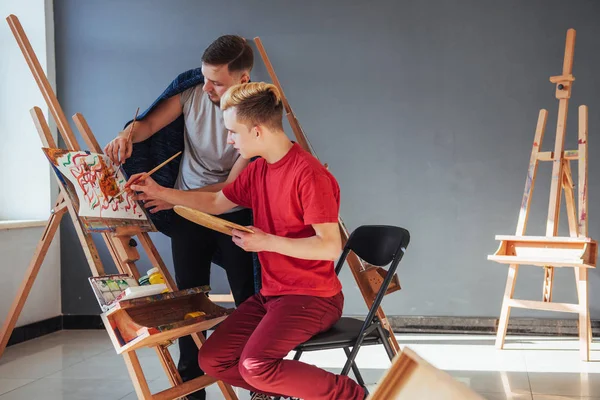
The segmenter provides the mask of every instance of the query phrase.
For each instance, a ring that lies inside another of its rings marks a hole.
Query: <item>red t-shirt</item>
[[[222,189],[223,193],[232,203],[253,209],[254,226],[267,233],[288,238],[304,238],[314,236],[315,232],[311,224],[338,223],[340,192],[336,179],[320,163],[317,159],[295,143],[282,159],[270,165],[264,159],[260,158],[249,164],[234,182]],[[262,285],[261,294],[265,296],[273,296],[289,294],[328,297],[338,294],[341,290],[341,284],[335,272],[333,261],[308,260],[287,256],[279,253],[262,251],[257,254],[261,263]]]

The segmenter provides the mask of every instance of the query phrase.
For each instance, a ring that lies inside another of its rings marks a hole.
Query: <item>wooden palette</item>
[[[245,227],[200,211],[184,206],[175,206],[174,211],[183,217],[195,223],[228,235],[232,236],[232,230],[234,229],[251,233],[255,233],[250,229]]]

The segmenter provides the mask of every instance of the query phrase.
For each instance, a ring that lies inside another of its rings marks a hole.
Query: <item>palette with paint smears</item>
[[[245,227],[200,211],[183,206],[175,206],[174,211],[183,217],[195,223],[228,235],[232,236],[232,230],[234,229],[251,233],[255,233],[250,229]]]

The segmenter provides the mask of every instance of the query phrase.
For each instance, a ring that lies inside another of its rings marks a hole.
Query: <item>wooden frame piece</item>
[[[376,295],[387,272],[384,268],[366,265],[352,252],[351,252],[347,260],[350,269],[369,310],[375,299]],[[255,36],[254,41],[273,83],[279,90],[285,110],[288,121],[294,133],[297,143],[305,150],[314,156],[318,158],[315,153],[300,125],[284,93],[281,85],[260,38]],[[389,331],[389,341],[395,353],[399,352],[400,348],[392,328],[382,308],[378,308],[377,315],[385,329]],[[342,245],[345,245],[349,237],[349,233],[340,215],[338,219],[340,231],[342,239]],[[386,295],[400,290],[400,283],[397,274],[395,274]]]
[[[581,358],[586,361],[590,360],[591,329],[588,300],[588,268],[596,268],[598,248],[596,241],[588,237],[587,199],[588,109],[583,105],[579,107],[579,130],[577,150],[564,150],[568,105],[574,80],[572,73],[576,32],[572,28],[567,31],[562,75],[550,77],[550,81],[556,85],[555,97],[559,100],[559,104],[554,152],[540,152],[547,118],[547,110],[541,110],[538,119],[523,198],[517,224],[516,234],[512,236],[499,235],[495,238],[501,242],[495,254],[488,256],[488,260],[510,265],[508,273],[496,338],[496,348],[503,348],[506,336],[511,307],[549,311],[554,311],[575,313],[579,314],[579,337]],[[545,236],[525,236],[531,197],[533,190],[539,161],[552,161],[552,174]],[[519,300],[513,298],[519,266],[523,264],[544,267],[544,275],[541,301]],[[554,282],[554,271],[556,267],[569,267],[574,269],[578,299],[578,304],[556,303],[552,302],[552,290]],[[557,237],[561,200],[564,191],[569,230],[569,237]],[[574,185],[571,170],[571,161],[578,161],[578,200],[576,205]]]
[[[589,238],[569,237],[564,238],[560,237],[512,236],[497,235],[495,239],[500,241],[499,247],[495,254],[488,256],[488,260],[506,264],[525,264],[543,267],[550,265],[553,267],[569,267],[578,266],[584,268],[594,268],[596,264],[597,254],[597,243],[593,240]]]
[[[385,400],[424,399],[447,400],[483,400],[483,398],[464,384],[456,380],[446,372],[438,369],[423,359],[406,346],[395,358],[391,367],[379,381],[374,391],[368,396],[366,400]]]
[[[139,399],[159,399],[163,400],[180,398],[216,382],[227,400],[238,400],[231,386],[206,375],[183,383],[165,343],[177,338],[179,334],[191,334],[199,348],[205,340],[198,332],[210,324],[219,322],[225,316],[221,316],[212,321],[203,321],[199,320],[181,324],[183,328],[158,333],[149,340],[150,329],[145,330],[146,336],[122,354]],[[93,276],[105,275],[104,270],[93,239],[78,217],[76,208],[59,179],[60,192],[56,203],[33,257],[24,279],[0,332],[0,356],[2,355],[38,273],[47,251],[62,218],[68,210]],[[164,295],[175,296],[176,285],[149,236],[148,232],[140,226],[128,226],[101,233],[119,273],[126,273],[139,279],[139,273],[135,264],[139,257],[134,236],[140,240],[152,264],[158,268],[165,278],[170,292]],[[70,150],[81,150],[32,47],[17,17],[11,14],[6,18],[26,61],[58,127],[61,135]],[[152,347],[156,350],[166,374],[173,387],[152,396],[135,352],[138,347]],[[56,144],[41,109],[34,107],[30,112],[44,146],[56,148]],[[102,153],[101,149],[83,116],[78,113],[73,118],[85,142],[93,152]],[[205,300],[204,305],[224,310],[207,299],[205,294],[201,293]],[[105,325],[110,336],[110,325]],[[113,310],[116,314],[120,310]]]

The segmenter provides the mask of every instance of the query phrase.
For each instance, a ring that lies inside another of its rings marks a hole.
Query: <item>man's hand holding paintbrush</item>
[[[141,191],[145,193],[150,187],[151,193],[156,194],[162,187],[155,182],[150,176],[172,160],[179,156],[182,152],[180,151],[169,158],[148,172],[135,174],[130,177],[123,190],[116,195],[112,197],[109,203],[126,191]],[[145,195],[134,195],[134,200],[140,200],[145,202],[145,206],[152,213],[163,210],[172,208],[173,205],[158,199],[155,197],[151,198]]]
[[[148,209],[149,212],[154,213],[164,210],[172,209],[174,205],[162,200],[157,197],[162,189],[164,188],[156,183],[147,173],[142,173],[138,174],[132,175],[126,185],[127,191],[133,192],[132,196],[133,200],[144,201],[144,207]]]
[[[136,127],[136,122],[139,111],[139,107],[138,106],[132,123],[125,130],[119,133],[115,139],[108,143],[104,149],[104,153],[108,156],[115,165],[121,165],[131,156],[133,148],[133,138],[134,130]]]

